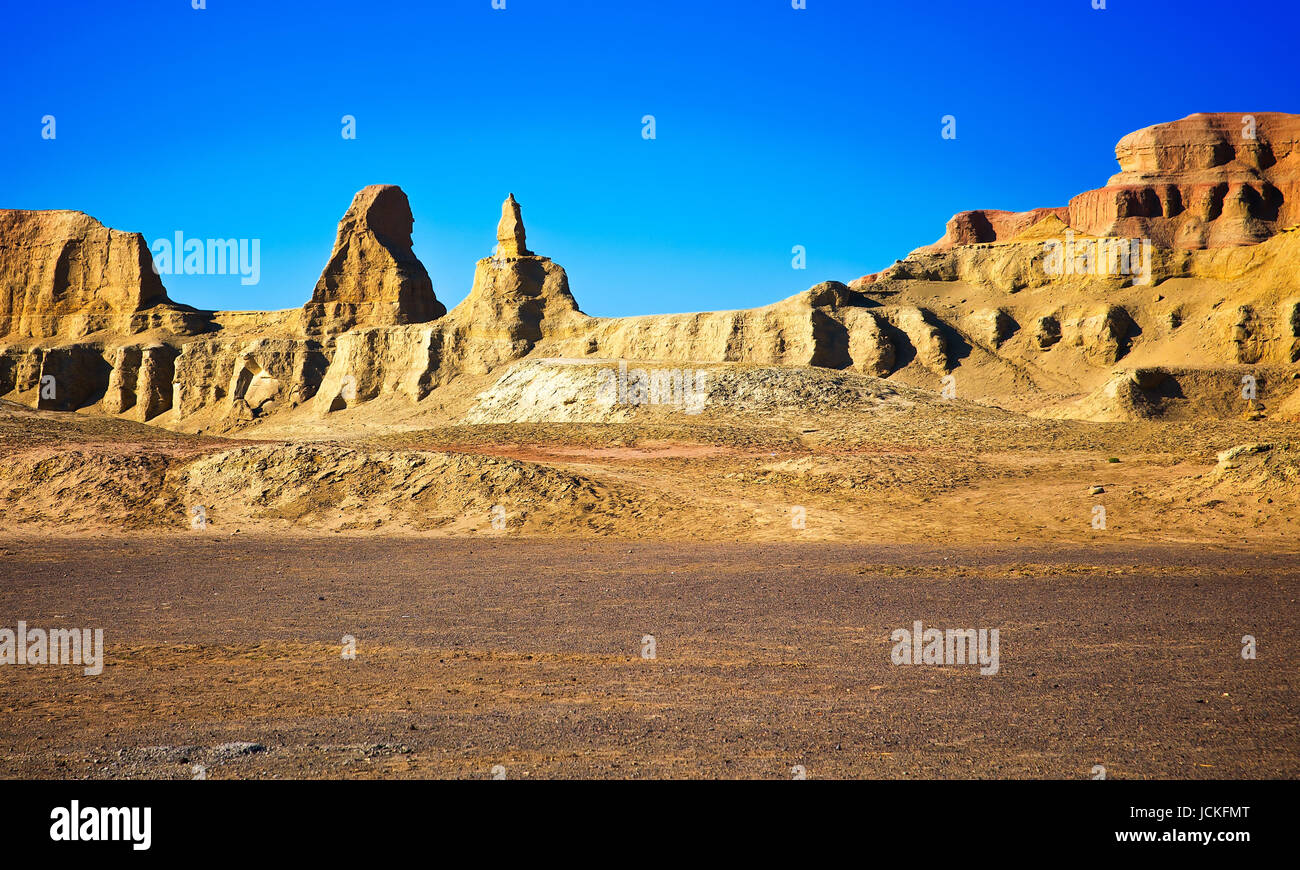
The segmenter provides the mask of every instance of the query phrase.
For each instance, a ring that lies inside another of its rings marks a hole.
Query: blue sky
[[[1297,111],[1297,70],[1289,49],[1300,16],[1295,3],[1109,0],[1102,11],[1086,0],[1024,2],[812,0],[796,11],[789,0],[513,0],[497,11],[490,0],[399,2],[264,2],[148,0],[120,3],[10,3],[0,41],[7,71],[0,95],[0,208],[73,208],[152,240],[174,236],[261,239],[261,283],[247,288],[230,276],[165,276],[171,298],[200,307],[231,310],[297,307],[309,297],[352,194],[367,183],[399,183],[413,203],[415,248],[448,308],[465,298],[477,259],[490,253],[501,201],[512,190],[522,204],[530,248],[563,264],[582,309],[603,316],[736,308],[768,304],[826,279],[851,280],[940,237],[947,217],[961,209],[1057,206],[1115,173],[1114,142],[1131,130],[1201,111]],[[957,139],[941,139],[941,116],[957,117]],[[790,268],[795,244],[807,249],[807,270]],[[343,140],[341,117],[357,118],[357,139]],[[56,139],[40,138],[44,115],[56,118]],[[645,114],[656,116],[656,139],[641,138]]]

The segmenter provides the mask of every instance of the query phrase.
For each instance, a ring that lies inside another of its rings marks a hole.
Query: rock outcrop
[[[171,409],[173,396],[174,363],[177,356],[177,350],[164,344],[121,346],[111,351],[107,359],[111,367],[102,404],[103,411],[108,414],[128,416],[141,421],[148,421]]]
[[[512,193],[504,202],[497,232],[498,243],[494,255],[477,261],[471,293],[449,314],[445,342],[449,346],[461,347],[471,342],[476,348],[476,361],[465,361],[471,371],[486,372],[500,364],[518,359],[530,352],[544,337],[572,334],[583,329],[591,319],[581,313],[570,290],[566,272],[560,265],[527,249],[521,210]]]
[[[1038,208],[1023,212],[1014,212],[998,210],[976,210],[959,212],[948,221],[944,236],[933,244],[916,249],[912,254],[946,251],[956,246],[1006,241],[1015,238],[1048,217],[1054,217],[1062,221],[1068,220],[1068,207]]]
[[[142,235],[109,229],[88,215],[75,211],[0,210],[0,335],[14,338],[81,337],[103,330],[126,332],[139,331],[141,311],[170,303]]]
[[[406,194],[396,185],[371,185],[358,192],[339,224],[333,250],[308,303],[303,306],[303,327],[308,334],[334,335],[354,328],[428,322],[442,316],[447,310],[435,297],[430,276],[412,250],[413,217]]]
[[[1121,172],[1108,187],[1155,213],[1103,209],[1106,197],[1076,198],[1071,206],[1022,212],[966,211],[952,220],[943,240],[850,285],[828,280],[776,303],[744,310],[613,318],[590,317],[580,310],[561,265],[528,249],[521,208],[512,194],[504,201],[493,254],[478,261],[468,296],[449,313],[437,301],[427,272],[411,248],[412,214],[404,192],[388,184],[358,191],[341,223],[329,262],[304,308],[277,312],[197,312],[169,302],[140,236],[111,230],[76,212],[0,212],[0,326],[0,395],[34,407],[115,415],[187,432],[332,434],[342,427],[463,422],[469,390],[518,362],[542,359],[651,363],[672,370],[713,365],[819,368],[931,390],[956,390],[955,397],[1046,415],[1115,419],[1185,413],[1178,391],[1197,392],[1195,414],[1239,415],[1242,376],[1252,373],[1262,390],[1251,414],[1294,413],[1294,400],[1274,394],[1300,376],[1300,233],[1283,226],[1295,218],[1296,116],[1259,115],[1252,146],[1229,141],[1240,116],[1199,116],[1137,132],[1120,143]],[[1142,231],[1155,242],[1140,276],[1097,269],[1056,273],[1047,267],[1045,243],[1067,235],[1085,248],[1101,233]],[[1251,191],[1235,225],[1229,207],[1199,217],[1185,205],[1222,184]],[[475,422],[488,422],[493,408],[479,408]],[[515,366],[516,381],[533,369]]]
[[[1078,194],[1064,207],[1038,208],[1022,212],[981,209],[957,213],[949,220],[943,237],[933,244],[915,249],[909,257],[945,252],[959,247],[1044,237],[1041,228],[1053,223],[1057,238],[1066,230],[1094,237],[1146,238],[1159,247],[1193,250],[1257,244],[1283,230],[1300,224],[1300,115],[1264,112],[1195,114],[1178,121],[1151,126],[1124,136],[1115,148],[1120,170],[1104,187]]]
[[[326,357],[319,343],[291,337],[217,336],[188,342],[175,361],[172,425],[188,430],[229,431],[279,410],[286,410],[302,404],[314,397],[326,365]]]
[[[1300,223],[1300,116],[1280,112],[1196,114],[1175,122],[1155,125],[1126,135],[1115,148],[1121,169],[1104,188],[1079,194],[1070,201],[1068,223],[1081,231],[1098,236],[1147,237],[1160,246],[1195,249],[1257,244],[1283,229]]]
[[[494,256],[500,258],[528,257],[533,255],[526,247],[525,231],[522,219],[520,206],[511,192],[502,205],[502,215],[497,228],[498,245]]]

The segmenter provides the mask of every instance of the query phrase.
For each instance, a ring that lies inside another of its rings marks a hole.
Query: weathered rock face
[[[875,276],[873,283],[861,285],[862,292],[873,293],[888,292],[892,282],[900,280],[961,281],[991,286],[1008,293],[1048,284],[1053,280],[1044,267],[1044,256],[1040,245],[983,244],[977,245],[963,245],[944,250],[914,253]]]
[[[892,372],[896,357],[896,343],[890,332],[901,338],[905,334],[891,324],[884,308],[861,308],[865,300],[843,283],[825,282],[783,301],[756,309],[589,320],[583,331],[569,336],[554,336],[556,349],[566,355],[707,363],[730,362],[850,369],[880,376]]]
[[[127,345],[112,349],[106,355],[111,368],[101,407],[106,414],[127,415],[142,421],[148,421],[171,408],[173,395],[174,361],[178,353],[174,348],[160,344],[148,345]]]
[[[459,374],[460,368],[454,354],[444,353],[444,336],[450,325],[445,320],[431,324],[357,330],[337,336],[332,358],[313,401],[314,413],[321,415],[351,407],[385,395],[401,395],[413,401],[424,399],[441,380]]]
[[[525,246],[525,232],[519,205],[511,194],[503,204],[496,254],[478,261],[471,290],[467,298],[449,314],[444,340],[448,348],[460,347],[472,342],[476,348],[477,362],[465,361],[470,371],[485,372],[498,365],[522,357],[546,336],[556,336],[582,329],[590,319],[581,313],[569,287],[567,275],[562,267],[548,258],[532,254]]]
[[[973,327],[972,331],[975,336],[994,349],[998,348],[1018,332],[1020,325],[1006,309],[1000,308],[982,311],[975,315],[971,319]]]
[[[132,331],[132,316],[169,301],[159,277],[153,270],[151,255],[142,235],[109,229],[88,215],[75,211],[0,210],[0,334],[16,338],[79,337],[101,330]]]
[[[543,337],[544,332],[553,332],[562,326],[562,321],[584,318],[569,288],[567,275],[562,267],[545,257],[530,256],[509,259],[487,258],[478,261],[471,293],[453,312],[463,334],[502,343],[502,359],[513,359],[526,353]]]
[[[42,409],[70,411],[98,403],[105,413],[146,421],[171,408],[172,361],[177,350],[162,344],[101,345],[94,342],[71,342],[52,347],[9,347],[0,349],[0,394],[13,394]]]
[[[406,193],[395,185],[371,185],[358,192],[341,220],[331,256],[316,285],[310,301],[303,307],[303,324],[307,333],[333,335],[353,328],[427,322],[442,316],[447,309],[436,299],[428,273],[413,252],[411,234],[413,219]]]
[[[502,207],[502,216],[497,229],[498,244],[495,256],[502,258],[524,257],[533,255],[526,247],[525,233],[520,206],[511,192]]]
[[[320,345],[316,341],[290,338],[230,336],[188,342],[176,359],[172,401],[175,411],[172,422],[180,427],[222,431],[235,428],[276,411],[296,407],[315,396],[327,362]]]
[[[1068,207],[1038,208],[1023,212],[1013,212],[998,210],[978,210],[959,212],[948,221],[944,236],[933,244],[914,250],[911,255],[949,250],[955,246],[997,242],[1012,239],[1050,216],[1066,221],[1068,217]]]
[[[1121,169],[1104,188],[1083,193],[1070,200],[1069,225],[1089,234],[1149,238],[1160,246],[1196,249],[1255,244],[1300,221],[1300,116],[1281,113],[1220,113],[1192,115],[1179,121],[1156,125],[1126,135],[1115,148]]]
[[[855,370],[878,377],[886,377],[892,372],[897,360],[897,351],[882,322],[870,308],[850,308],[844,310],[844,324],[849,336],[849,356]]]
[[[45,349],[41,355],[40,370],[40,388],[36,408],[55,410],[73,410],[93,402],[101,393],[110,370],[109,365],[95,347],[82,344],[74,344]]]
[[[1191,250],[1256,244],[1289,227],[1300,224],[1300,115],[1261,112],[1250,114],[1227,113],[1195,114],[1175,122],[1154,125],[1124,136],[1115,148],[1121,169],[1104,187],[1074,196],[1067,207],[1039,208],[1021,212],[978,210],[960,212],[949,219],[944,236],[934,244],[915,249],[909,257],[946,252],[958,247],[1015,241],[1059,219],[1058,236],[1066,230],[1097,237],[1146,238],[1159,247]],[[851,285],[858,289],[874,276],[867,276]]]
[[[1073,209],[963,213],[952,220],[944,240],[850,286],[830,280],[774,304],[746,310],[597,319],[581,313],[562,266],[528,250],[520,206],[511,194],[503,205],[494,254],[478,262],[469,296],[446,313],[411,247],[411,213],[405,194],[393,186],[370,186],[356,194],[310,303],[282,312],[196,312],[166,301],[140,237],[112,231],[75,212],[6,213],[0,244],[6,336],[0,343],[0,395],[42,408],[95,411],[205,433],[333,431],[340,412],[375,401],[372,414],[342,414],[341,426],[426,420],[426,412],[460,420],[465,385],[521,359],[654,361],[671,368],[718,363],[850,370],[936,391],[951,373],[963,400],[1011,402],[1031,412],[1109,386],[1065,415],[1136,414],[1150,388],[1114,376],[1116,370],[1164,371],[1169,365],[1273,367],[1274,383],[1288,383],[1300,353],[1300,232],[1275,229],[1292,216],[1286,124],[1261,115],[1257,167],[1189,135],[1181,150],[1165,132],[1135,139],[1121,157],[1126,183],[1157,173],[1185,179],[1204,172],[1267,175],[1282,198],[1275,215],[1248,207],[1248,225],[1271,235],[1259,243],[1202,249],[1157,247],[1143,257],[1144,276],[1084,269],[1062,274],[1046,268],[1045,242],[1066,234],[1090,245],[1096,238],[1071,224]],[[1124,217],[1107,230],[1163,232],[1190,218],[1166,215],[1175,188],[1185,204],[1200,187],[1180,181],[1156,196],[1160,217]],[[1203,226],[1225,227],[1226,207]]]

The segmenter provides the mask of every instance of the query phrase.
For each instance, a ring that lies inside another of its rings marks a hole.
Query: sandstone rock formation
[[[0,395],[36,407],[122,416],[190,433],[334,433],[344,427],[464,422],[469,394],[516,363],[555,358],[605,365],[635,360],[675,368],[719,366],[811,367],[855,373],[936,392],[950,374],[961,398],[1044,415],[1107,419],[1181,414],[1240,415],[1240,378],[1254,372],[1265,390],[1251,413],[1282,413],[1300,352],[1300,233],[1283,226],[1294,217],[1295,116],[1260,114],[1253,146],[1229,141],[1240,116],[1200,116],[1138,132],[1120,143],[1121,172],[1107,188],[1125,203],[1159,203],[1160,214],[1102,208],[1111,194],[1029,212],[965,212],[953,219],[943,240],[850,285],[828,280],[773,304],[745,310],[614,318],[589,317],[580,310],[562,266],[527,249],[522,211],[512,194],[503,203],[494,254],[478,261],[469,295],[449,313],[436,301],[428,274],[411,248],[412,214],[404,192],[388,184],[358,191],[341,223],[330,259],[304,308],[277,312],[197,312],[169,302],[139,236],[115,232],[76,212],[0,212],[0,325]],[[1152,249],[1147,280],[1103,271],[1054,274],[1045,268],[1044,241],[1069,233],[1090,244],[1096,233],[1140,231],[1176,244]],[[1236,225],[1227,205],[1215,214],[1172,210],[1175,195],[1185,205],[1222,184],[1246,205]],[[579,419],[568,394],[547,405],[561,419]],[[534,368],[509,368],[521,395],[536,392],[516,382]],[[486,423],[494,405],[473,412]]]
[[[497,229],[498,244],[494,256],[478,260],[470,294],[452,313],[454,339],[458,344],[469,340],[478,343],[484,356],[485,371],[502,362],[517,359],[530,351],[548,333],[554,334],[582,328],[576,325],[588,320],[580,311],[570,290],[565,270],[548,258],[536,255],[527,249],[520,206],[511,194],[503,203],[501,220]]]
[[[511,192],[502,204],[502,216],[497,229],[498,245],[495,256],[502,258],[511,258],[533,256],[527,248],[520,206]]]
[[[109,229],[88,215],[75,211],[0,210],[0,335],[13,338],[80,337],[105,329],[126,332],[139,331],[141,311],[170,303],[159,277],[153,269],[151,255],[142,235]]]
[[[1023,212],[1013,212],[998,210],[976,210],[960,212],[948,221],[944,236],[934,244],[916,249],[912,254],[938,252],[948,250],[955,246],[1006,241],[1014,238],[1049,217],[1054,217],[1061,221],[1068,220],[1068,207],[1038,208]]]
[[[107,358],[111,368],[102,404],[103,411],[108,414],[125,415],[143,421],[148,421],[171,408],[173,394],[174,363],[178,351],[165,344],[119,346],[112,350]]]
[[[411,248],[413,219],[406,193],[395,185],[371,185],[358,192],[339,224],[332,254],[303,310],[304,329],[310,334],[332,335],[358,327],[421,323],[441,317],[447,309],[436,299],[428,273]]]
[[[236,428],[275,411],[295,407],[314,397],[326,364],[326,357],[319,343],[297,337],[251,336],[218,336],[185,342],[175,362],[172,426],[189,430],[224,431]]]
[[[1164,248],[1201,249],[1256,244],[1285,229],[1300,224],[1300,116],[1281,112],[1196,114],[1174,122],[1154,125],[1124,136],[1115,148],[1120,170],[1104,187],[1074,196],[1066,207],[1038,208],[1023,212],[977,210],[960,212],[949,219],[944,236],[934,244],[915,249],[911,255],[945,252],[955,247],[1027,239],[1026,233],[1049,222],[1061,221],[1055,228],[1057,237],[1067,229],[1095,237],[1147,238]]]
[[[1155,125],[1126,135],[1115,148],[1121,169],[1104,188],[1083,193],[1070,200],[1068,223],[1089,234],[1150,238],[1161,246],[1195,249],[1257,244],[1283,229],[1300,223],[1300,116],[1281,113],[1223,114],[1195,114],[1178,121]]]
[[[563,268],[548,258],[528,252],[520,207],[511,195],[504,203],[496,254],[478,261],[470,294],[452,312],[428,325],[359,329],[336,336],[333,355],[312,406],[316,414],[331,413],[384,395],[399,395],[414,401],[422,400],[433,390],[459,376],[484,374],[530,353],[543,339],[581,334],[592,320],[579,311]]]

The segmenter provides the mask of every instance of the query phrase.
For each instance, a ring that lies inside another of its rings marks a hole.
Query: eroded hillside
[[[1110,532],[1178,540],[1287,534],[1295,496],[1290,421],[1300,420],[1300,234],[1295,227],[1300,131],[1297,115],[1198,115],[1127,135],[1116,148],[1121,173],[1066,205],[1023,212],[968,211],[953,217],[943,238],[880,272],[847,283],[826,280],[785,300],[747,310],[610,318],[584,315],[561,265],[528,249],[521,206],[512,195],[503,203],[495,250],[477,263],[471,293],[448,312],[411,245],[411,207],[400,188],[382,184],[358,191],[340,223],[331,255],[303,308],[272,312],[202,312],[169,300],[141,236],[112,230],[77,212],[0,211],[0,395],[7,399],[2,521],[18,528],[49,522],[185,528],[196,504],[220,527],[396,528],[433,533],[495,530],[488,514],[504,511],[508,529],[533,533],[758,537],[787,535],[792,506],[821,518],[803,536],[835,538],[877,533],[922,538],[960,527],[973,536],[1086,536],[1097,493],[1123,487],[1125,506]],[[1218,461],[1236,448],[1249,460]]]

